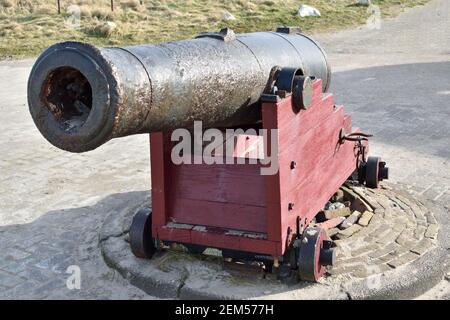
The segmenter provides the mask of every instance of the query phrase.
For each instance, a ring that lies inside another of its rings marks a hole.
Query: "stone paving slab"
[[[121,208],[132,208],[134,203],[139,203],[148,199],[148,192],[133,192],[135,193],[114,194],[100,201],[96,205],[77,208],[51,211],[30,223],[10,226],[0,226],[0,234],[8,233],[8,243],[1,242],[5,249],[0,250],[0,299],[11,299],[15,298],[26,299],[145,299],[154,298],[125,281],[118,272],[109,268],[103,261],[98,243],[98,234],[104,218],[114,210],[119,214]],[[66,284],[70,274],[66,273],[68,266],[76,266],[80,268],[80,275],[81,285],[80,289],[69,289]]]

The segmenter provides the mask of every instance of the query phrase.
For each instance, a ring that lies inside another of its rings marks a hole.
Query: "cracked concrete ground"
[[[26,80],[34,60],[0,62],[0,106],[2,135],[0,143],[0,298],[12,299],[45,298],[124,298],[152,298],[134,287],[105,265],[98,247],[98,232],[108,212],[104,210],[91,211],[85,208],[92,206],[100,208],[123,205],[134,201],[150,188],[149,152],[147,136],[143,135],[114,140],[94,151],[82,154],[70,154],[54,148],[41,137],[28,112],[26,100]],[[371,143],[371,153],[384,156],[391,168],[391,181],[408,185],[409,192],[423,196],[450,207],[450,66],[450,3],[446,0],[433,0],[427,6],[412,8],[394,19],[383,21],[379,30],[370,30],[366,28],[316,36],[328,53],[334,72],[331,90],[336,96],[336,102],[344,104],[347,111],[352,114],[355,124],[365,131],[376,134]],[[68,275],[64,272],[69,265],[78,265],[81,270],[81,289],[69,290],[66,285]],[[450,294],[448,278],[420,298],[448,298]]]

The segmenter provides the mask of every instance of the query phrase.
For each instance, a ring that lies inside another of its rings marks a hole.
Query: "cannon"
[[[369,136],[352,126],[351,116],[344,113],[343,106],[334,105],[333,95],[327,92],[330,84],[331,70],[324,51],[316,42],[296,28],[283,27],[274,32],[261,32],[238,34],[227,28],[214,32],[202,33],[193,39],[166,43],[110,48],[99,48],[85,43],[67,42],[56,44],[44,51],[34,64],[28,83],[28,105],[34,122],[44,137],[57,148],[72,152],[85,152],[96,148],[113,138],[142,133],[150,134],[152,185],[152,209],[142,209],[135,215],[129,232],[132,252],[138,257],[149,258],[159,249],[174,243],[182,243],[190,252],[201,253],[208,247],[220,249],[224,257],[260,261],[283,270],[297,270],[300,279],[316,281],[324,274],[326,267],[335,263],[336,251],[325,229],[313,225],[314,218],[341,185],[350,178],[375,188],[381,180],[388,178],[388,169],[379,157],[367,157]],[[215,147],[211,156],[214,161],[205,163],[204,152],[209,145],[200,140],[200,153],[196,146],[182,151],[182,158],[203,159],[193,162],[177,162],[172,158],[176,144],[174,133],[181,128],[195,135],[196,125],[200,120],[202,134],[212,128],[216,134],[244,127]],[[261,173],[270,166],[268,158],[277,163],[276,170],[267,175]],[[249,152],[255,148],[261,152]]]
[[[28,100],[31,114],[40,132],[56,147],[73,152],[82,152],[94,149],[112,138],[146,132],[154,132],[192,125],[193,120],[202,120],[204,126],[230,126],[250,123],[260,120],[259,98],[267,85],[269,73],[274,66],[295,67],[322,79],[324,92],[329,87],[330,69],[322,49],[307,36],[284,33],[265,32],[244,34],[237,36],[230,29],[224,29],[220,32],[200,34],[196,39],[152,45],[131,46],[122,48],[99,48],[86,44],[71,42],[60,43],[50,47],[36,61],[29,77]]]

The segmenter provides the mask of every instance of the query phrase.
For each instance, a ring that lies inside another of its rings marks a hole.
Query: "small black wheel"
[[[359,184],[364,184],[366,179],[366,162],[360,160],[357,170],[355,170],[354,175],[357,178],[354,180],[358,180]]]
[[[309,227],[304,230],[299,248],[298,259],[298,275],[301,280],[311,281],[315,282],[322,277],[326,270],[326,266],[335,264],[336,258],[336,253],[335,249],[331,247],[332,242],[328,238],[326,231],[324,229],[315,227]]]
[[[150,259],[153,255],[155,253],[156,249],[152,236],[152,217],[150,209],[144,208],[138,211],[133,218],[129,233],[129,237],[131,249],[134,255],[137,257]]]
[[[188,251],[189,253],[194,254],[201,254],[207,249],[204,247],[199,245],[191,244],[183,244]]]
[[[378,188],[379,182],[379,175],[380,159],[379,157],[370,156],[367,160],[365,172],[366,178],[366,186],[370,188]]]

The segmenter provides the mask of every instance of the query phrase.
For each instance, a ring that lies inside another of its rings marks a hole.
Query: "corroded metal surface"
[[[261,120],[259,99],[269,80],[270,72],[274,66],[300,68],[304,74],[323,79],[323,91],[327,89],[330,79],[330,70],[323,51],[314,41],[304,35],[278,32],[262,32],[236,35],[228,28],[218,33],[202,33],[195,39],[151,45],[130,46],[122,48],[97,48],[91,45],[74,42],[66,42],[51,46],[39,57],[32,70],[28,85],[28,99],[30,111],[37,126],[46,139],[59,148],[74,152],[82,152],[94,149],[112,138],[138,133],[159,131],[182,127],[190,128],[195,120],[202,120],[204,127],[217,126],[232,126],[246,124]]]

